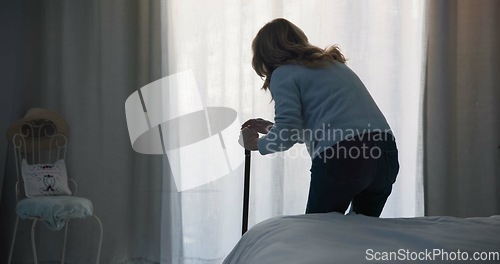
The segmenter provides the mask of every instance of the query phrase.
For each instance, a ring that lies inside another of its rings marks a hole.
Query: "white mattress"
[[[258,264],[349,263],[407,263],[410,259],[414,263],[438,263],[442,262],[451,263],[500,263],[500,216],[469,218],[438,217],[400,218],[376,218],[359,215],[344,215],[336,213],[288,216],[269,219],[255,226],[245,234],[225,260],[224,264]],[[488,261],[471,261],[476,257],[485,259]]]

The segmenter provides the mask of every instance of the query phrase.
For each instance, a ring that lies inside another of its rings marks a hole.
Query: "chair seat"
[[[19,218],[24,219],[36,218],[44,222],[49,229],[54,230],[61,230],[65,223],[65,220],[71,218],[84,218],[93,215],[93,209],[92,202],[88,199],[80,197],[70,196],[39,196],[37,197],[26,198],[17,202],[16,211]]]

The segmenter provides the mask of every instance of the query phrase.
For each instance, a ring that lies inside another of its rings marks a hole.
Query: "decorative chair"
[[[31,233],[31,245],[35,264],[38,264],[35,239],[35,231],[37,223],[41,221],[51,230],[61,230],[64,226],[64,240],[61,263],[65,261],[66,246],[69,220],[73,218],[85,218],[92,216],[96,221],[99,227],[99,237],[97,249],[96,263],[99,263],[103,232],[102,224],[99,218],[93,214],[93,206],[89,199],[75,196],[77,192],[77,186],[76,181],[67,178],[65,159],[66,155],[67,137],[69,133],[69,127],[63,118],[56,112],[39,108],[33,108],[28,111],[25,117],[12,124],[7,132],[7,138],[13,143],[16,165],[17,178],[16,189],[16,220],[9,254],[8,263],[11,263],[18,225],[20,219],[32,220]]]

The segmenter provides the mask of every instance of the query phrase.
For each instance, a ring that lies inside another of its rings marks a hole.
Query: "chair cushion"
[[[17,202],[16,211],[17,215],[22,219],[37,218],[45,223],[49,229],[56,230],[60,230],[64,225],[66,219],[73,218],[84,218],[93,214],[93,209],[92,202],[88,199],[80,197],[68,196],[39,196],[37,197],[26,198]]]
[[[70,195],[72,194],[68,186],[67,171],[64,159],[62,159],[52,164],[28,164],[26,160],[23,158],[21,168],[23,180],[24,181],[25,193],[27,197],[54,195]]]

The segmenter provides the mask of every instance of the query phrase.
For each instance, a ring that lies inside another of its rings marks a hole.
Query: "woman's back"
[[[391,131],[385,118],[360,79],[352,70],[343,63],[336,62],[328,67],[313,68],[300,65],[289,64],[278,67],[272,74],[270,88],[275,104],[275,109],[277,128],[284,129],[304,129],[304,137],[303,141],[317,152],[322,148],[331,146],[349,137],[368,132],[386,132]]]

